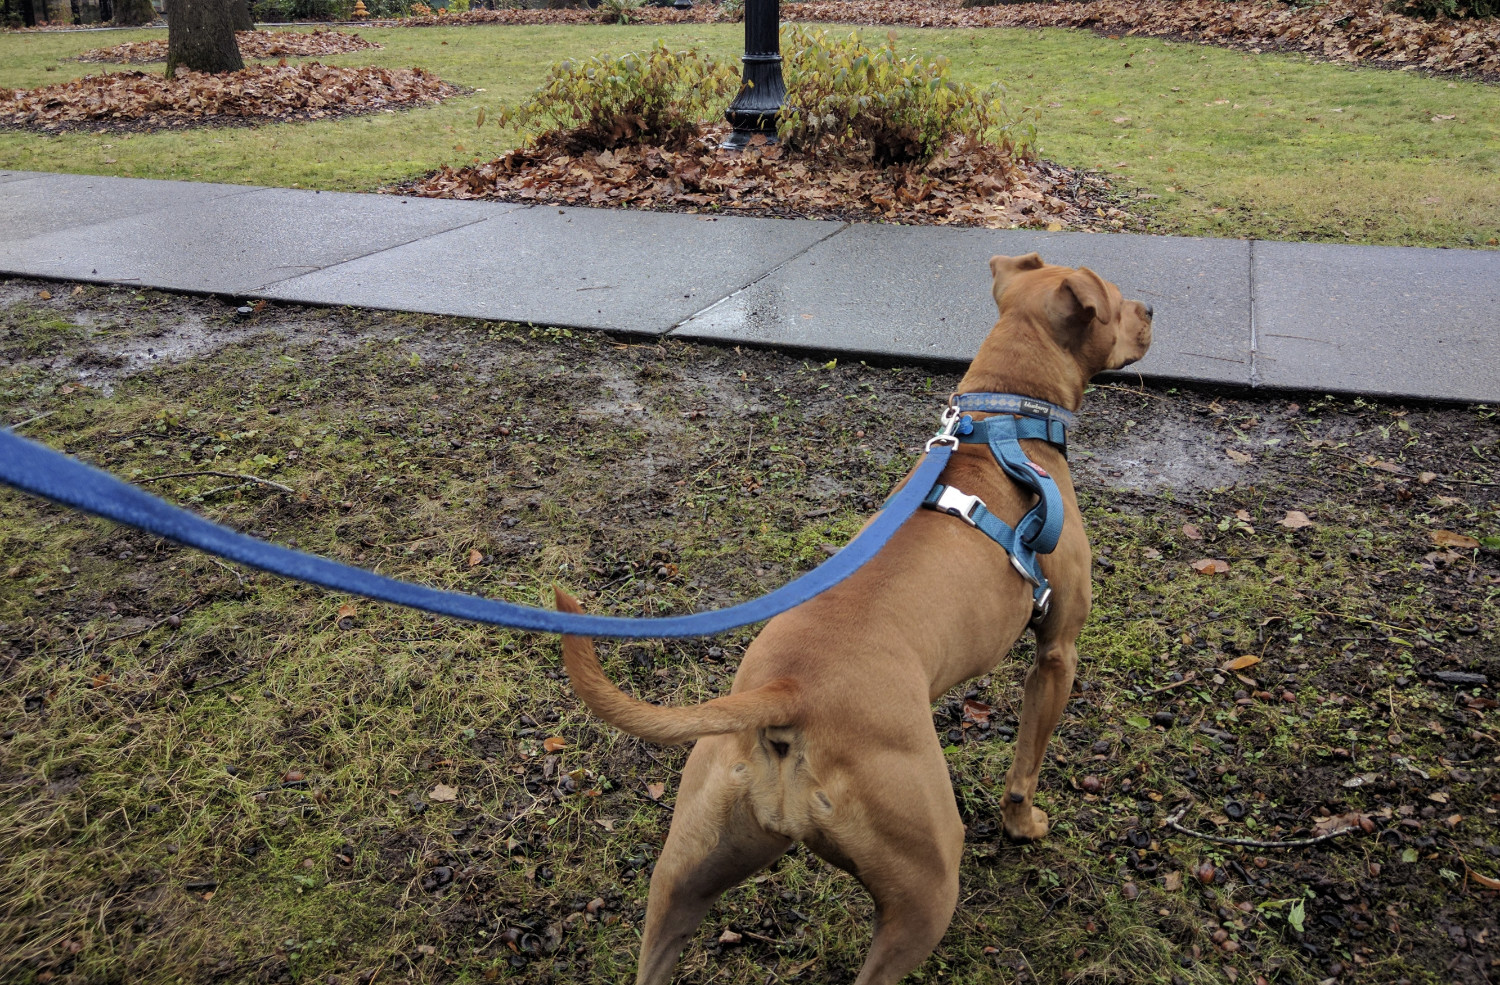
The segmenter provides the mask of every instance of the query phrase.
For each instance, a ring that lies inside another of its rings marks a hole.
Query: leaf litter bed
[[[30,90],[0,90],[0,127],[47,132],[79,129],[144,131],[194,126],[234,125],[332,118],[433,104],[468,90],[448,84],[421,68],[334,67],[315,62],[292,66],[287,64],[251,66],[239,72],[218,74],[179,72],[175,79],[136,71],[108,73]]]
[[[1094,550],[1095,612],[1082,638],[1080,678],[1044,767],[1041,796],[1056,825],[1048,840],[1025,848],[998,839],[993,791],[1009,760],[1028,645],[933,708],[966,830],[959,911],[936,955],[957,985],[1039,981],[1186,982],[1492,983],[1500,964],[1500,725],[1500,434],[1492,409],[1101,385],[1088,394],[1071,455]],[[200,553],[0,491],[0,687],[0,834],[3,838],[0,976],[72,984],[108,979],[599,982],[627,979],[684,752],[625,739],[587,714],[561,677],[556,640],[438,620],[211,563]],[[268,305],[241,319],[234,302],[127,289],[0,280],[0,420],[240,529],[407,579],[533,603],[560,580],[600,613],[665,613],[722,605],[773,589],[848,539],[910,465],[957,373],[952,366],[890,366],[426,316]],[[848,981],[863,955],[872,913],[859,886],[799,850],[716,905],[686,952],[682,979]],[[748,634],[603,646],[610,676],[653,702],[695,702],[726,691]],[[1203,834],[1269,842],[1356,824],[1357,831],[1302,849],[1215,845],[1165,824],[1192,797],[1181,826]]]
[[[601,152],[570,150],[560,140],[513,151],[488,163],[442,169],[391,190],[395,193],[439,198],[477,199],[673,211],[718,211],[739,215],[1005,227],[1019,226],[1106,230],[1144,229],[1143,221],[1117,206],[1115,194],[1104,175],[1041,161],[1026,161],[992,146],[955,140],[927,164],[879,167],[865,155],[826,161],[784,150],[782,146],[758,141],[740,154],[719,150],[729,129],[714,125],[684,149],[675,150],[652,144],[631,145]]]
[[[329,30],[299,31],[255,31],[236,32],[236,41],[243,59],[262,60],[276,58],[322,56],[377,49],[383,46],[355,35]],[[168,52],[166,39],[153,39],[146,41],[125,43],[105,48],[91,49],[77,56],[77,61],[99,63],[138,64],[165,62]]]
[[[963,8],[959,0],[813,0],[781,4],[783,21],[941,28],[1044,27],[1084,28],[1104,34],[1155,36],[1251,50],[1291,50],[1332,61],[1366,63],[1380,67],[1469,75],[1500,81],[1500,18],[1426,20],[1389,11],[1382,0],[1334,0],[1303,6],[1258,0],[1091,0],[1087,2],[1006,3],[988,7]],[[462,14],[409,18],[395,23],[413,26],[472,24],[580,24],[601,22],[599,11],[566,9],[558,10],[473,10]],[[649,7],[629,13],[635,23],[668,24],[732,20],[715,6],[705,3],[687,11]]]

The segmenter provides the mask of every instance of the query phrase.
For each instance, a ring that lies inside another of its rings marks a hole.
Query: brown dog
[[[923,509],[909,519],[875,559],[839,585],[771,621],[747,650],[729,695],[685,709],[650,705],[622,693],[605,677],[588,638],[563,637],[564,662],[574,686],[595,714],[628,733],[662,744],[699,740],[684,768],[674,819],[651,882],[637,985],[667,983],[681,950],[719,894],[780,857],[796,840],[857,877],[874,897],[877,915],[872,945],[855,985],[895,982],[926,959],[946,931],[956,903],[963,833],[930,705],[954,685],[990,671],[1025,630],[1032,616],[1032,591],[995,542],[956,518]],[[1091,376],[1139,360],[1151,342],[1151,310],[1087,270],[1045,265],[1036,253],[990,260],[999,319],[959,386],[961,392],[1000,392],[1035,397],[1076,411]],[[1042,560],[1054,593],[1049,614],[1036,625],[1036,661],[1027,673],[1019,733],[1002,808],[1004,831],[1015,839],[1044,836],[1049,819],[1032,804],[1045,748],[1070,692],[1077,662],[1076,640],[1091,605],[1090,551],[1064,457],[1045,442],[1026,441],[1025,452],[1057,479],[1065,506],[1064,530],[1056,550]],[[1004,475],[985,445],[965,444],[953,456],[941,480],[979,498],[1012,526],[1030,506],[1030,497]],[[558,591],[558,609],[579,612],[577,601]]]

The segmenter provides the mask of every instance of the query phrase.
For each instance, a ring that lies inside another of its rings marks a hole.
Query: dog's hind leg
[[[950,925],[958,895],[958,874],[964,834],[943,757],[934,740],[929,754],[892,756],[861,765],[860,775],[851,787],[861,790],[855,823],[830,825],[828,841],[810,840],[808,845],[830,862],[853,873],[871,893],[877,914],[870,948],[854,985],[893,985],[928,958]],[[835,817],[846,811],[836,795],[833,804]]]
[[[681,952],[715,900],[728,889],[782,856],[792,844],[791,839],[765,830],[756,822],[745,795],[746,779],[724,747],[726,738],[701,739],[684,768],[676,813],[652,877],[636,985],[666,985]]]
[[[1036,657],[1026,676],[1019,728],[1013,762],[1007,774],[1002,809],[1003,828],[1008,837],[1018,840],[1036,840],[1046,835],[1049,823],[1047,814],[1033,805],[1039,775],[1048,742],[1060,719],[1071,691],[1078,660],[1075,632],[1065,639],[1049,634],[1044,627],[1038,634]]]

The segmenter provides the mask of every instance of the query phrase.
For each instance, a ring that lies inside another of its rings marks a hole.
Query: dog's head
[[[1074,268],[1045,264],[1036,252],[1019,257],[993,256],[990,261],[993,283],[992,291],[1003,323],[1009,314],[1043,323],[1057,345],[1077,363],[1083,382],[1101,371],[1118,369],[1142,359],[1152,341],[1152,307],[1142,302],[1123,299],[1119,288],[1086,268]]]

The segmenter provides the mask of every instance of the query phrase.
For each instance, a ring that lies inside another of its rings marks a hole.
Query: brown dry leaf
[[[645,783],[647,793],[651,800],[656,801],[660,801],[665,791],[665,784],[658,782]]]
[[[445,803],[456,801],[458,793],[458,788],[444,784],[438,783],[428,794],[428,798],[434,802]]]
[[[71,293],[72,296],[78,296],[84,294],[84,288],[80,285],[75,286]]]
[[[963,709],[962,714],[964,719],[976,723],[988,722],[994,710],[992,706],[976,700],[966,698],[963,703]]]
[[[1191,567],[1200,574],[1209,576],[1218,575],[1226,575],[1230,570],[1230,566],[1226,561],[1218,559],[1201,559],[1191,563]]]
[[[1303,511],[1289,510],[1283,519],[1277,522],[1280,525],[1292,529],[1299,529],[1316,526]]]
[[[1367,457],[1366,463],[1372,468],[1394,474],[1401,474],[1404,470],[1401,466],[1390,462]]]
[[[743,938],[741,934],[726,928],[721,934],[717,941],[722,944],[736,944],[741,942]]]
[[[567,747],[567,742],[562,736],[553,736],[544,740],[543,745],[544,751],[549,754],[559,752]]]
[[[1419,474],[1418,479],[1419,484],[1426,485],[1437,479],[1437,473],[1425,471]]]
[[[1195,524],[1184,524],[1181,529],[1184,536],[1191,540],[1200,541],[1204,538],[1200,530]]]
[[[1261,657],[1254,655],[1243,655],[1227,662],[1223,666],[1224,670],[1232,672],[1242,670],[1256,665],[1261,662]]]
[[[50,300],[53,296],[50,291],[43,289],[38,294],[39,298],[43,300]]]
[[[1500,879],[1495,879],[1485,876],[1470,869],[1465,862],[1465,867],[1468,877],[1472,879],[1483,887],[1491,890],[1500,891]]]
[[[1314,824],[1313,828],[1315,835],[1324,835],[1334,831],[1338,831],[1351,828],[1360,827],[1369,820],[1367,816],[1359,812],[1350,812],[1341,815],[1318,819]]]
[[[1226,449],[1226,454],[1229,459],[1240,465],[1248,464],[1251,460],[1251,456],[1247,454],[1234,449]]]
[[[356,606],[352,603],[344,603],[338,608],[336,616],[336,623],[340,629],[347,629],[352,628],[353,623],[357,615]]]
[[[468,568],[474,568],[483,562],[483,554],[477,549],[471,549],[468,556]]]
[[[1164,878],[1164,888],[1168,891],[1177,891],[1181,889],[1183,884],[1183,878],[1181,870],[1168,872]]]
[[[1446,805],[1449,801],[1449,797],[1446,792],[1438,791],[1427,795],[1427,799],[1439,804]]]
[[[1432,542],[1439,547],[1465,549],[1479,548],[1480,544],[1478,540],[1472,537],[1452,531],[1442,529],[1429,531],[1429,536]]]
[[[595,823],[599,825],[604,831],[613,833],[614,829],[615,822],[613,819],[595,819]]]

